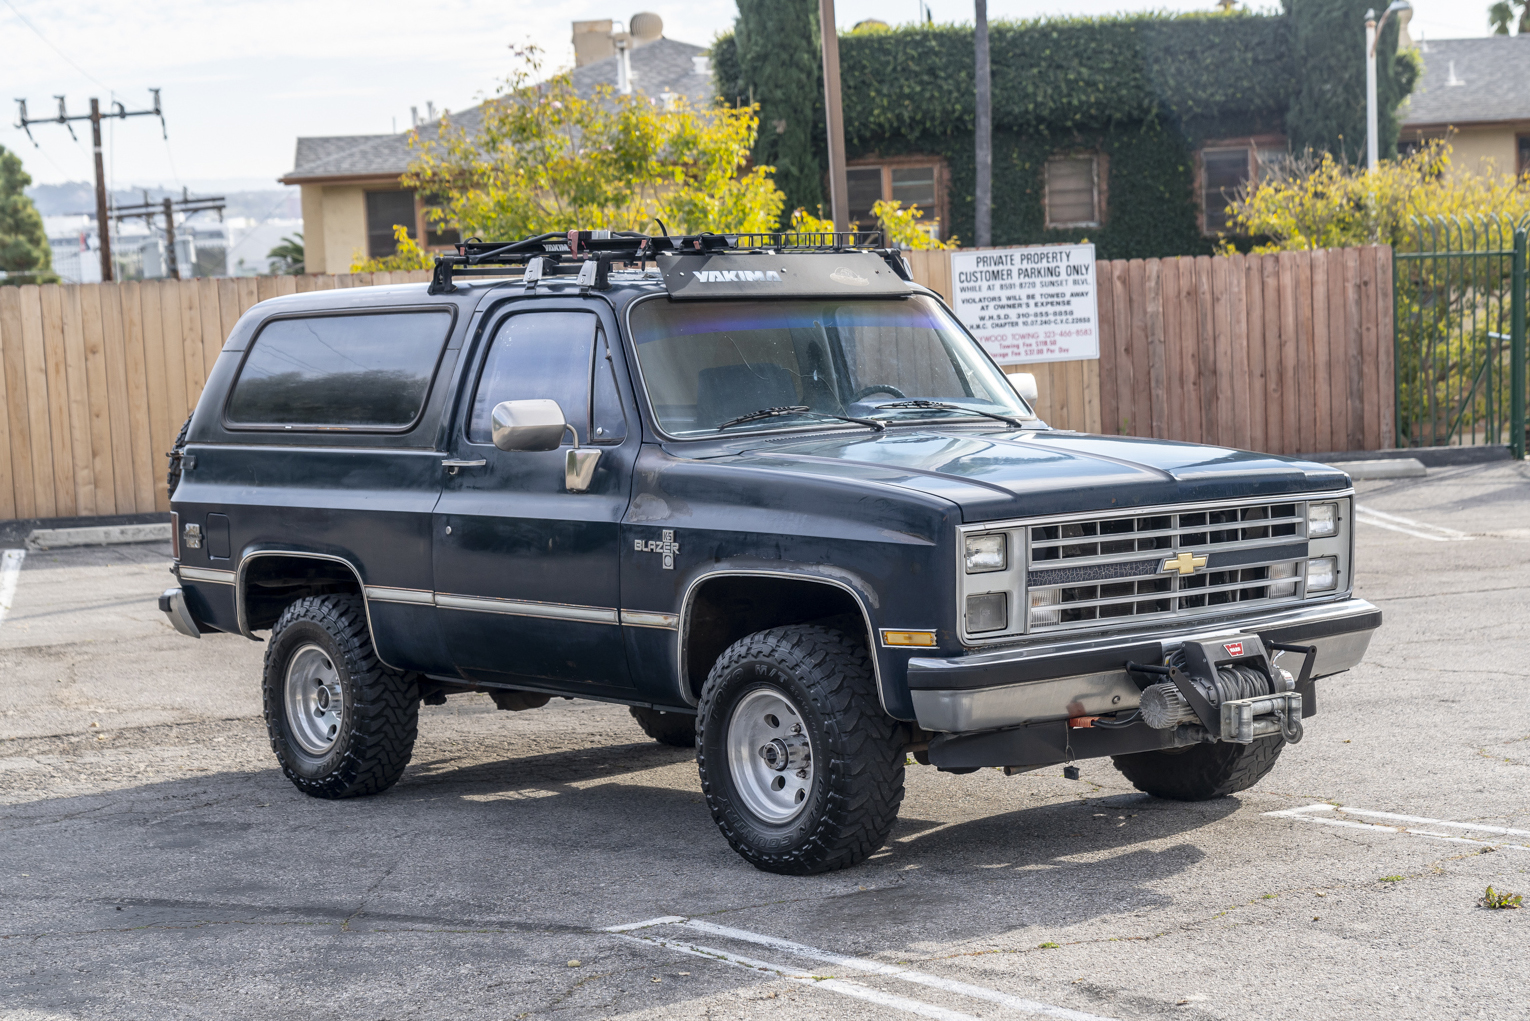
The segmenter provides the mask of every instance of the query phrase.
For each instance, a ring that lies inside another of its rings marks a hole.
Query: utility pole
[[[975,245],[980,248],[992,246],[991,220],[992,198],[992,148],[991,73],[986,0],[975,0],[975,78],[976,98],[975,143],[976,176],[975,189]]]
[[[23,129],[36,146],[40,147],[30,132],[30,125],[41,123],[57,123],[65,125],[71,136],[77,140],[71,122],[85,120],[91,121],[96,193],[96,218],[98,229],[102,280],[107,283],[114,278],[110,243],[109,206],[105,178],[101,123],[104,118],[125,119],[129,117],[151,115],[160,118],[164,138],[168,138],[158,88],[152,88],[153,108],[147,110],[127,111],[120,102],[113,102],[113,110],[103,115],[97,98],[91,98],[89,115],[67,115],[65,96],[54,96],[58,101],[58,112],[55,117],[29,118],[25,99],[18,99],[19,117],[16,127]]]
[[[173,203],[172,199],[166,196],[163,200],[163,214],[165,221],[166,249],[167,253],[167,276],[173,279],[180,279],[176,246]]]
[[[156,215],[164,216],[167,253],[167,277],[180,279],[176,247],[175,214],[178,210],[185,220],[199,211],[217,211],[221,222],[226,200],[221,196],[200,197],[194,199],[189,196],[189,189],[183,188],[183,199],[175,200],[167,196],[159,202],[151,202],[144,191],[144,202],[138,205],[117,207],[111,215],[115,221],[131,218],[142,218],[151,229]]]
[[[828,140],[831,214],[836,232],[848,231],[848,194],[837,33],[833,0],[819,0],[820,26],[824,78],[826,123]]]

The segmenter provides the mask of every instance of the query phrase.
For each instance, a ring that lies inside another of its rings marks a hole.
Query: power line
[[[11,0],[0,0],[11,10],[13,14],[46,44],[51,49],[68,64],[95,84],[109,92],[113,92],[110,86],[103,83],[73,61],[65,52],[55,45],[15,7]]]

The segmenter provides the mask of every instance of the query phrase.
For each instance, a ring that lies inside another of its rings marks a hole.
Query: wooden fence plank
[[[1128,277],[1128,261],[1117,260],[1110,263],[1113,313],[1116,345],[1116,386],[1119,421],[1118,431],[1124,435],[1138,435],[1138,424],[1135,418],[1134,379],[1135,366],[1131,346],[1132,340],[1130,327],[1131,313]]]
[[[1309,403],[1312,409],[1313,434],[1311,451],[1332,451],[1338,449],[1333,442],[1332,417],[1332,383],[1330,377],[1331,352],[1329,318],[1330,314],[1328,287],[1330,276],[1328,250],[1318,249],[1309,253],[1312,313],[1312,389]]]
[[[162,290],[153,282],[146,282],[141,286],[139,294],[141,310],[145,361],[145,388],[148,407],[151,444],[150,451],[152,467],[153,508],[161,512],[169,510],[168,494],[166,489],[163,456],[170,448],[180,420],[174,419],[167,375],[161,302]]]
[[[1301,388],[1299,374],[1298,349],[1298,298],[1296,281],[1299,253],[1289,251],[1278,253],[1280,306],[1281,311],[1280,332],[1281,367],[1283,384],[1282,417],[1283,421],[1282,452],[1289,454],[1301,450],[1299,422]]]
[[[1345,367],[1347,415],[1345,450],[1365,450],[1364,424],[1366,415],[1363,393],[1363,310],[1360,291],[1360,251],[1353,249],[1344,249],[1344,288],[1346,311]]]
[[[135,513],[137,509],[133,470],[131,427],[128,406],[130,400],[127,381],[126,343],[123,326],[120,285],[116,283],[100,284],[101,311],[107,374],[107,383],[114,493],[119,513]]]
[[[1303,413],[1297,418],[1297,452],[1311,452],[1316,450],[1316,418],[1313,408],[1315,388],[1314,373],[1313,309],[1312,292],[1312,260],[1310,252],[1297,252],[1293,261],[1296,292],[1296,319],[1297,339],[1296,362],[1297,368],[1296,381]]]
[[[1164,328],[1164,309],[1161,285],[1161,260],[1154,259],[1146,262],[1144,268],[1146,335],[1151,408],[1150,413],[1152,436],[1166,439],[1169,435],[1169,405]]]
[[[1368,450],[1380,449],[1382,445],[1392,446],[1393,436],[1382,434],[1380,408],[1383,386],[1389,397],[1393,389],[1393,381],[1390,375],[1383,376],[1381,370],[1382,360],[1377,327],[1379,318],[1377,300],[1376,273],[1376,248],[1368,247],[1361,250],[1358,261],[1362,315],[1362,353],[1363,375],[1362,390],[1365,409],[1364,447]]]
[[[1082,362],[1083,372],[1085,431],[1098,434],[1102,432],[1100,373],[1100,360],[1090,359]]]
[[[35,516],[35,491],[33,487],[25,381],[24,351],[20,317],[20,288],[0,287],[0,384],[0,397],[4,397],[5,409],[4,435],[6,448],[0,469],[8,483],[6,495],[0,495],[0,507],[7,508],[14,517],[26,518]]]
[[[95,490],[97,514],[118,514],[112,448],[107,369],[101,302],[101,286],[94,285],[86,289],[82,288],[80,299],[89,417],[91,468]]]
[[[1230,408],[1232,431],[1232,445],[1241,449],[1251,449],[1250,403],[1253,395],[1250,384],[1244,256],[1236,254],[1227,258],[1228,316],[1228,331],[1230,355],[1230,378],[1224,392],[1231,395]]]
[[[144,326],[141,298],[142,285],[137,282],[124,282],[119,289],[122,311],[127,380],[128,416],[131,451],[133,497],[136,513],[153,511],[155,502],[154,469],[154,437],[150,423]]]
[[[1395,344],[1394,323],[1394,254],[1390,246],[1374,246],[1371,250],[1375,263],[1373,275],[1375,296],[1375,329],[1378,339],[1378,366],[1379,394],[1375,417],[1379,419],[1379,445],[1376,449],[1387,449],[1395,446],[1394,419],[1395,412],[1394,365]]]
[[[71,424],[68,413],[67,362],[65,348],[61,284],[48,284],[41,287],[39,293],[43,345],[48,389],[48,415],[53,473],[52,482],[58,516],[71,517],[78,515],[76,489],[73,477],[74,460],[71,438]]]
[[[247,277],[236,280],[237,302],[237,316],[240,316],[260,300],[257,278]]]
[[[5,351],[8,342],[4,316],[0,314],[0,518],[16,518],[15,502],[16,496],[11,464],[11,431],[10,416],[14,409],[8,393]]]
[[[1202,417],[1201,432],[1205,442],[1215,442],[1218,435],[1218,410],[1219,396],[1214,294],[1214,286],[1212,277],[1214,260],[1208,257],[1196,257],[1196,300],[1200,349],[1199,378]]]
[[[1194,258],[1177,258],[1180,282],[1179,311],[1182,338],[1180,376],[1186,429],[1185,440],[1198,443],[1202,438],[1203,409],[1200,385],[1200,360],[1201,354],[1198,274]]]
[[[1244,292],[1246,309],[1245,326],[1250,401],[1248,412],[1250,449],[1266,452],[1266,420],[1265,409],[1268,402],[1263,331],[1264,323],[1262,275],[1262,256],[1250,255],[1244,261]]]
[[[1180,374],[1179,302],[1178,298],[1179,278],[1179,260],[1175,259],[1158,260],[1159,272],[1159,300],[1162,336],[1162,360],[1164,368],[1165,433],[1170,439],[1180,440],[1184,438],[1184,404]]]
[[[188,406],[194,408],[198,400],[207,375],[203,349],[200,295],[193,281],[174,281],[173,285],[178,296],[181,313],[181,324]]]
[[[188,390],[179,286],[177,282],[167,280],[157,283],[160,310],[162,321],[162,336],[169,403],[168,417],[175,435],[186,418],[192,405]]]
[[[57,517],[57,502],[54,487],[53,459],[48,408],[48,383],[42,321],[41,288],[37,285],[24,285],[19,288],[21,304],[21,335],[25,361],[25,391],[31,453],[32,477],[38,517]]]
[[[1345,285],[1347,250],[1335,249],[1328,253],[1329,270],[1328,277],[1329,362],[1327,369],[1330,395],[1332,440],[1330,450],[1341,451],[1356,449],[1349,445],[1349,423],[1350,417],[1348,369],[1350,320],[1348,313],[1348,290]]]
[[[1116,349],[1113,296],[1113,288],[1110,284],[1112,274],[1108,262],[1096,262],[1097,288],[1097,302],[1100,388],[1099,395],[1101,431],[1107,434],[1119,434],[1121,427],[1118,394],[1115,383],[1119,362]]]
[[[71,439],[73,483],[76,497],[76,514],[90,516],[98,514],[95,481],[92,462],[88,380],[85,359],[85,341],[81,302],[82,292],[91,285],[68,285],[63,289],[62,304],[67,385],[68,418]]]
[[[230,335],[242,311],[239,302],[237,281],[231,277],[218,280],[218,294],[220,318],[219,331],[219,350]]]
[[[220,308],[220,297],[216,279],[205,278],[194,281],[194,285],[197,289],[200,314],[200,326],[204,373],[210,375],[221,349],[225,335],[222,329],[222,314]]]
[[[1130,320],[1133,379],[1132,396],[1133,436],[1152,436],[1152,410],[1153,398],[1148,341],[1145,260],[1134,259],[1127,262],[1127,283],[1131,308]]]

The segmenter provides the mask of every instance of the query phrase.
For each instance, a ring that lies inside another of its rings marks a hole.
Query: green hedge
[[[1345,73],[1336,88],[1321,88],[1297,36],[1316,54],[1318,38],[1310,28],[1346,18],[1355,0],[1295,0],[1295,15],[1220,14],[1152,15],[997,22],[990,26],[995,144],[993,234],[996,245],[1091,238],[1105,258],[1146,257],[1205,253],[1214,245],[1197,230],[1193,151],[1206,139],[1284,132],[1300,98],[1317,114],[1304,122],[1304,141],[1332,147],[1322,125],[1337,122],[1325,110],[1353,110],[1353,76]],[[973,31],[969,25],[918,25],[839,38],[848,156],[942,154],[952,170],[949,230],[970,241],[973,228]],[[1095,149],[1109,156],[1107,224],[1096,231],[1045,231],[1040,174],[1047,155],[1072,147]],[[741,53],[732,35],[721,36],[713,46],[718,92],[729,101],[759,97],[764,128],[775,115],[769,96],[755,88],[768,62],[786,60],[784,53]],[[1382,87],[1384,102],[1403,97],[1413,83],[1392,64]],[[816,111],[815,154],[823,161],[821,111]],[[1383,46],[1395,45],[1395,33],[1389,29]],[[740,0],[740,12],[761,0]]]

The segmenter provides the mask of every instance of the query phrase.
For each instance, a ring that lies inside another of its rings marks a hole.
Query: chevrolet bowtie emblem
[[[1189,552],[1181,552],[1174,558],[1166,559],[1163,563],[1162,572],[1167,573],[1175,571],[1182,575],[1192,574],[1197,569],[1206,567],[1207,561],[1207,556],[1197,556]]]

